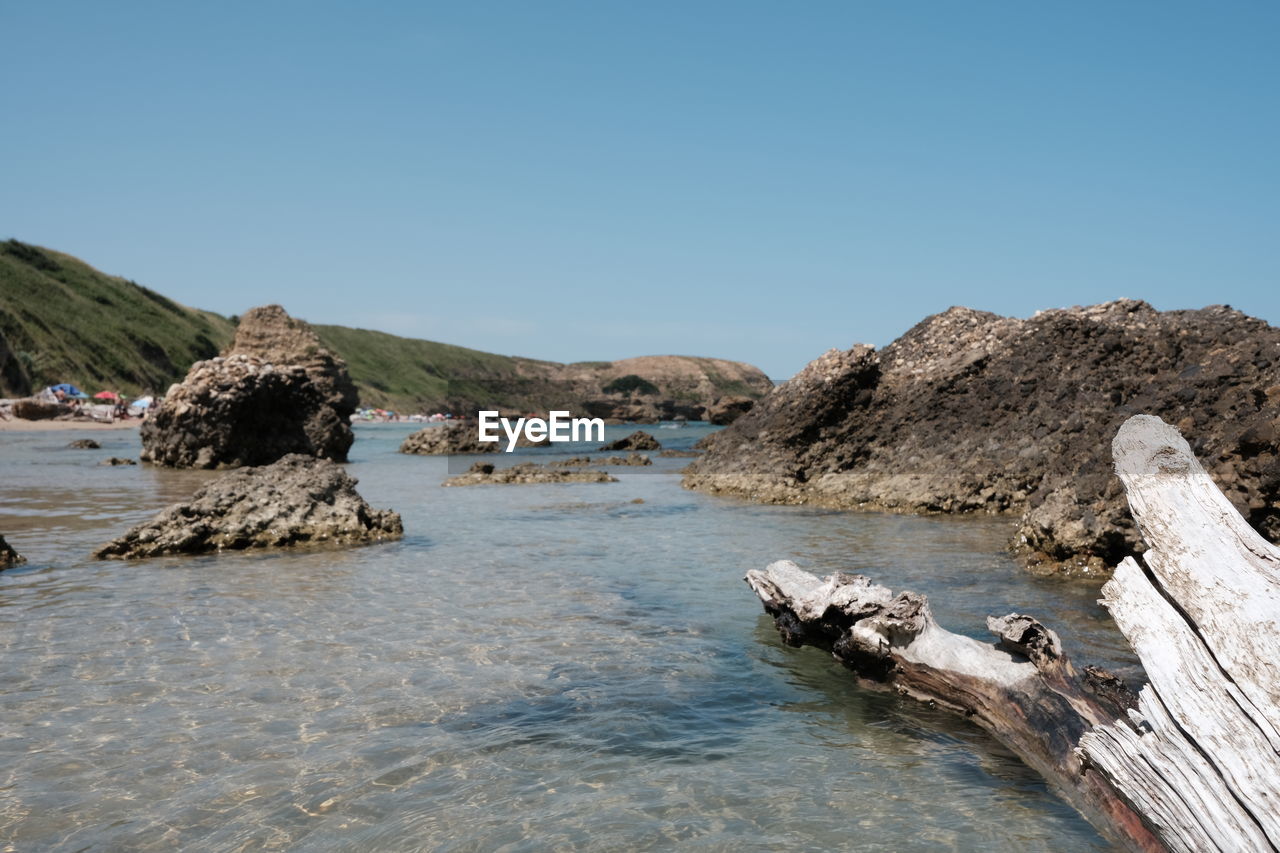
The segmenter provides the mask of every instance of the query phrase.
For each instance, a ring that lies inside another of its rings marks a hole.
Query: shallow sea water
[[[653,468],[615,468],[620,483],[440,488],[439,481],[471,460],[403,456],[394,452],[411,425],[359,425],[349,468],[370,503],[402,512],[407,536],[399,542],[342,551],[233,554],[124,563],[91,561],[89,551],[206,481],[211,473],[97,466],[108,455],[137,456],[136,432],[93,433],[101,451],[64,449],[80,433],[0,433],[0,531],[31,562],[0,577],[0,850],[733,850],[1102,850],[1108,845],[1029,770],[975,726],[951,715],[853,686],[847,672],[819,650],[785,648],[742,577],[745,571],[785,557],[814,572],[859,571],[886,585],[927,593],[943,625],[979,636],[986,613],[1031,612],[1058,630],[1075,658],[1135,674],[1132,654],[1096,602],[1097,586],[1029,577],[1003,551],[1012,520],[926,518],[753,505],[680,490],[678,471],[689,460],[656,458]],[[654,430],[666,447],[687,447],[708,429]],[[587,446],[558,445],[494,460],[574,454]]]

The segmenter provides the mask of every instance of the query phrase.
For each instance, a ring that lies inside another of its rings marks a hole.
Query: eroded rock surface
[[[182,383],[172,386],[162,405],[148,415],[141,428],[142,460],[173,467],[217,468],[268,464],[294,452],[344,462],[354,437],[348,420],[356,405],[354,386],[346,375],[345,364],[323,348],[308,326],[284,313],[277,305],[250,310],[241,321],[235,342],[227,355],[194,364]]]
[[[325,394],[329,403],[343,420],[349,419],[359,405],[357,389],[348,374],[346,363],[323,345],[307,322],[291,317],[280,305],[272,304],[251,309],[240,317],[234,340],[228,352],[255,356],[270,364],[302,365],[312,380]]]
[[[825,353],[730,426],[698,443],[708,451],[685,471],[686,487],[779,503],[806,503],[915,512],[1019,513],[1023,516],[1014,545],[1033,567],[1096,575],[1142,547],[1106,452],[1120,423],[1137,412],[1161,416],[1191,438],[1207,469],[1246,518],[1271,541],[1280,540],[1280,458],[1277,453],[1277,425],[1280,414],[1280,330],[1222,305],[1194,311],[1158,312],[1144,302],[1123,300],[1095,306],[1047,311],[1023,320],[958,307],[928,318],[881,351],[865,346]]]
[[[546,467],[533,463],[523,463],[504,468],[498,468],[491,463],[477,462],[465,473],[445,480],[441,485],[446,487],[488,484],[592,483],[617,482],[616,478],[600,470],[571,469],[556,467]]]
[[[15,551],[5,540],[3,536],[0,536],[0,570],[2,570],[26,562],[26,559]]]
[[[636,431],[628,436],[605,445],[600,448],[601,451],[652,451],[661,449],[661,444],[651,435],[643,431]]]
[[[240,469],[224,474],[197,491],[189,501],[171,506],[95,552],[97,558],[130,559],[174,554],[194,554],[225,550],[306,545],[356,545],[401,538],[403,530],[399,513],[371,508],[355,490],[357,482],[334,462],[294,453],[270,465]]]

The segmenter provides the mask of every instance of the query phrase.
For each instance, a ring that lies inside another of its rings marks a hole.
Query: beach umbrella
[[[68,383],[62,383],[51,386],[48,390],[55,392],[61,391],[65,396],[83,399],[88,399],[89,395],[79,389],[75,386]]]
[[[110,400],[118,400],[119,398],[117,394],[111,391],[104,390],[93,395],[93,399]]]
[[[139,408],[144,409],[149,407],[153,401],[152,396],[146,396],[135,400],[130,404],[130,408]]]

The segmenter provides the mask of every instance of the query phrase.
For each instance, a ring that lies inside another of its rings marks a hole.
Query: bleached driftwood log
[[[946,631],[934,621],[925,598],[906,591],[896,595],[861,576],[839,573],[822,580],[784,560],[748,573],[747,580],[775,621],[786,643],[824,647],[855,672],[861,682],[955,710],[971,718],[1011,748],[1111,839],[1135,850],[1280,850],[1280,553],[1249,527],[1207,476],[1178,432],[1155,417],[1137,416],[1124,424],[1113,444],[1117,470],[1128,491],[1131,509],[1151,549],[1144,558],[1149,571],[1126,559],[1103,590],[1105,603],[1142,660],[1150,680],[1137,698],[1107,672],[1089,666],[1078,672],[1062,651],[1057,635],[1030,617],[1017,614],[987,621],[998,642],[986,643]]]
[[[1103,601],[1143,662],[1149,682],[1141,691],[1139,707],[1126,722],[1100,726],[1083,736],[1080,753],[1086,763],[1103,772],[1173,851],[1276,850],[1280,845],[1280,552],[1249,527],[1207,475],[1178,431],[1156,418],[1139,415],[1124,424],[1112,445],[1117,471],[1126,486],[1131,510],[1150,548],[1144,555],[1145,570],[1131,558],[1123,561],[1103,590]]]

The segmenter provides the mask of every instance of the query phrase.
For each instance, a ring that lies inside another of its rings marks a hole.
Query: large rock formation
[[[372,509],[355,490],[356,481],[335,463],[295,453],[266,466],[241,469],[220,476],[195,493],[188,502],[169,507],[96,551],[94,557],[126,559],[228,550],[303,545],[353,545],[400,538],[404,534],[400,516],[393,511]]]
[[[329,403],[343,420],[348,420],[360,404],[357,389],[348,374],[346,363],[322,345],[315,333],[307,323],[292,317],[280,305],[272,304],[251,309],[240,317],[234,340],[228,352],[256,356],[265,362],[277,365],[301,365],[315,384],[324,391]]]
[[[1093,574],[1142,549],[1121,489],[1102,450],[1126,417],[1139,412],[1155,413],[1197,439],[1195,450],[1222,489],[1252,524],[1271,541],[1280,540],[1280,457],[1277,453],[1277,419],[1280,415],[1280,329],[1226,307],[1159,313],[1144,302],[1124,300],[1091,307],[1044,311],[1025,321],[957,307],[928,318],[879,352],[868,346],[826,353],[705,444],[709,451],[686,470],[686,487],[780,503],[806,503],[915,512],[1022,513],[1015,546],[1034,567]]]
[[[343,462],[354,438],[349,421],[358,401],[343,362],[324,349],[306,324],[289,317],[278,305],[250,310],[242,319],[233,345],[227,355],[194,364],[182,383],[172,386],[161,407],[151,412],[141,428],[142,460],[174,467],[210,468],[268,464],[294,452]]]
[[[0,570],[5,569],[26,562],[25,558],[16,552],[5,540],[3,536],[0,536]]]

